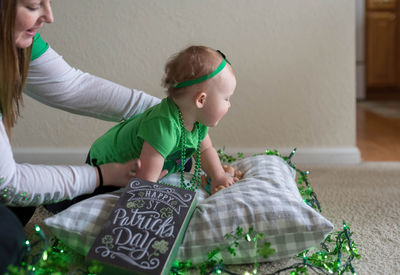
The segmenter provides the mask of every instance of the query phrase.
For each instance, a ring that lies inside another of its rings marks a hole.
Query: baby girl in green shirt
[[[171,57],[165,67],[165,76],[163,80],[163,85],[167,90],[168,96],[159,104],[138,115],[116,125],[94,142],[90,150],[90,163],[99,164],[111,162],[125,162],[135,158],[140,158],[140,166],[136,172],[136,177],[151,181],[157,181],[162,170],[168,170],[168,173],[181,172],[181,187],[194,190],[200,183],[200,167],[211,180],[211,194],[215,192],[222,187],[228,187],[236,182],[237,178],[231,177],[224,172],[217,153],[208,134],[208,127],[215,127],[228,111],[230,107],[230,98],[233,94],[236,87],[236,79],[232,67],[223,54],[208,47],[202,46],[191,46]],[[184,182],[183,177],[184,163],[194,155],[195,163],[194,176],[189,184]]]

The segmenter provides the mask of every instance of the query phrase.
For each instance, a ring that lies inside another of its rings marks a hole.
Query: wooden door
[[[398,0],[366,0],[366,77],[367,93],[369,88],[385,88],[400,89],[400,57],[399,21]]]
[[[367,41],[367,87],[386,86],[396,86],[396,44],[396,15],[391,12],[367,12],[367,33],[366,37]]]
[[[396,7],[396,0],[367,0],[367,6],[366,4],[367,9],[372,10],[394,10]]]

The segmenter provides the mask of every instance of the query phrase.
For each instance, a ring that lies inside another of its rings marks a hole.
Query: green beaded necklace
[[[197,189],[200,184],[201,178],[200,171],[201,173],[201,165],[200,146],[201,144],[199,126],[197,121],[194,126],[198,133],[198,142],[195,155],[195,165],[194,174],[189,184],[185,183],[184,172],[184,163],[186,156],[186,131],[182,114],[179,109],[179,118],[181,129],[181,137],[180,141],[181,145],[181,165],[180,169],[181,181],[181,185],[180,183],[181,188],[193,191]]]

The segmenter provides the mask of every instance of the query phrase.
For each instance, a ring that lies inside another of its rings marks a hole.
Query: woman
[[[125,119],[159,103],[158,99],[139,91],[129,89],[72,68],[53,50],[41,39],[37,32],[45,23],[52,23],[54,19],[49,0],[0,0],[0,20],[1,24],[0,37],[0,142],[0,220],[4,226],[0,232],[0,275],[9,264],[17,264],[21,256],[20,249],[24,239],[22,226],[15,217],[3,204],[10,206],[34,206],[73,198],[79,195],[93,192],[98,185],[124,187],[135,174],[132,170],[140,168],[140,161],[134,160],[124,163],[112,163],[93,167],[88,165],[76,166],[60,166],[17,164],[14,160],[10,143],[10,138],[22,104],[22,91],[26,83],[26,93],[45,104],[71,112],[114,121]],[[23,224],[27,222],[35,209],[26,207],[14,209]],[[3,234],[13,232],[11,237]],[[9,247],[15,247],[12,252]],[[9,259],[6,263],[3,259]]]

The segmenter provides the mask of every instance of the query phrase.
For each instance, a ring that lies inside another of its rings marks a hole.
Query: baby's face
[[[205,125],[209,127],[213,127],[217,125],[219,121],[223,118],[228,111],[231,105],[230,102],[230,98],[233,94],[235,90],[236,86],[236,79],[230,66],[228,64],[213,80],[209,85],[209,87],[207,90],[207,96],[206,101],[204,107],[202,111],[202,118],[200,122]]]

